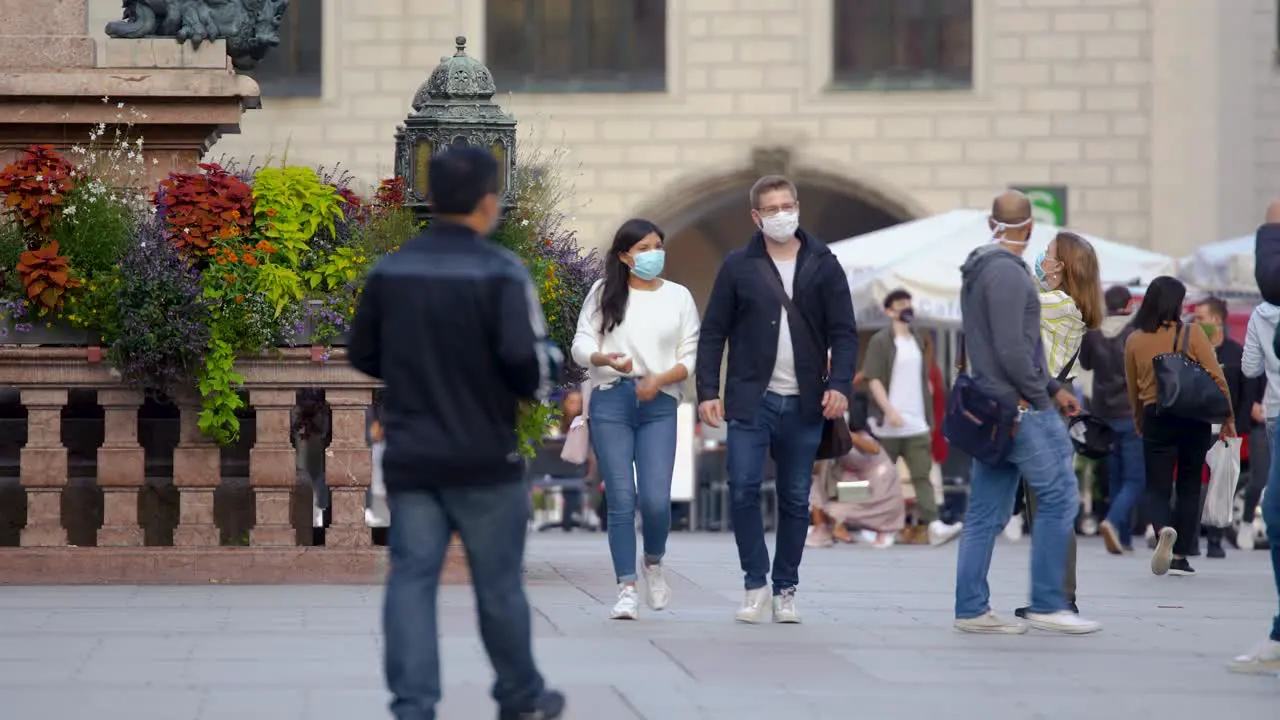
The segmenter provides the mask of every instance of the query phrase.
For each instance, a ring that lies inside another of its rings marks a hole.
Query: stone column
[[[179,490],[179,523],[174,533],[174,545],[186,547],[215,547],[220,545],[220,535],[214,515],[214,494],[221,481],[221,455],[219,447],[198,430],[198,416],[201,409],[198,399],[185,399],[179,402],[180,422],[179,445],[174,449],[173,478],[174,484]]]
[[[256,412],[256,442],[250,453],[250,483],[254,491],[256,511],[255,525],[250,534],[251,546],[296,546],[296,534],[291,522],[291,496],[297,483],[297,470],[295,450],[291,443],[291,411],[296,403],[296,390],[250,390],[250,403]]]
[[[97,453],[97,480],[104,493],[104,520],[97,536],[98,546],[143,546],[143,533],[139,524],[138,511],[139,492],[145,482],[145,458],[143,449],[138,442],[137,425],[138,410],[144,400],[140,391],[126,389],[112,389],[98,391],[98,402],[104,411],[104,442]]]
[[[326,533],[326,546],[362,547],[371,545],[371,533],[365,522],[365,500],[371,477],[371,449],[366,440],[366,412],[371,403],[371,389],[327,389],[325,395],[332,414],[331,443],[326,453],[325,474],[331,495],[332,521]]]
[[[26,489],[28,506],[26,525],[21,532],[21,546],[62,546],[67,544],[67,533],[62,523],[61,510],[62,493],[68,479],[68,454],[61,438],[61,413],[68,400],[68,391],[64,389],[21,389],[20,398],[27,411],[27,442],[20,452],[20,483]]]

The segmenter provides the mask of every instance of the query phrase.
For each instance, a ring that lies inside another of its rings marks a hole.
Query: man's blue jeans
[[[607,504],[607,532],[614,570],[618,583],[632,583],[637,581],[635,516],[638,503],[642,519],[643,547],[647,562],[656,563],[664,557],[671,524],[671,487],[677,440],[677,400],[662,391],[651,401],[641,403],[635,395],[635,381],[627,379],[593,391],[590,398],[590,438],[603,481]]]
[[[1135,421],[1131,418],[1107,420],[1115,435],[1115,441],[1107,460],[1109,487],[1111,502],[1106,518],[1115,529],[1124,548],[1130,548],[1133,534],[1133,516],[1135,509],[1144,496],[1146,480],[1142,440],[1137,434]]]
[[[958,550],[955,614],[957,618],[971,618],[981,616],[990,610],[990,591],[987,578],[996,538],[1010,519],[1019,478],[1024,478],[1037,497],[1038,504],[1032,541],[1030,613],[1049,613],[1068,610],[1068,603],[1064,589],[1068,546],[1079,504],[1078,482],[1073,467],[1074,452],[1065,424],[1055,410],[1032,411],[1023,414],[1007,461],[995,466],[973,461],[969,503]]]
[[[438,648],[437,597],[440,577],[452,531],[457,531],[464,545],[476,599],[481,636],[497,677],[491,693],[501,708],[517,713],[531,709],[544,689],[544,681],[536,667],[532,653],[530,609],[523,586],[523,560],[526,531],[531,509],[528,489],[524,482],[446,487],[428,491],[390,492],[391,522],[388,533],[390,567],[384,604],[385,674],[393,699],[390,708],[395,720],[435,720],[435,707],[441,698],[440,663]]]
[[[1278,595],[1280,595],[1280,433],[1275,430],[1278,418],[1272,418],[1267,421],[1267,427],[1271,443],[1272,458],[1267,485],[1262,498],[1262,510],[1273,568],[1273,575]],[[1270,638],[1280,643],[1280,612],[1274,619]]]
[[[767,453],[771,451],[777,468],[776,489],[778,501],[778,517],[772,577],[774,594],[798,585],[800,564],[809,525],[809,499],[814,461],[823,431],[823,421],[805,422],[800,419],[799,397],[782,396],[769,392],[763,397],[756,419],[750,422],[735,420],[728,422],[727,456],[733,527],[747,591],[768,585],[770,559],[765,539],[760,497]]]

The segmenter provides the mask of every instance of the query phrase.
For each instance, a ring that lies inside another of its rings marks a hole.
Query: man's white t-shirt
[[[905,438],[928,434],[930,430],[928,425],[922,383],[923,357],[916,338],[909,335],[904,337],[895,335],[895,357],[888,392],[890,404],[902,416],[903,424],[898,427],[890,427],[886,421],[880,427],[874,428],[877,436],[893,438]]]
[[[800,391],[796,375],[794,350],[791,331],[788,320],[788,314],[784,306],[781,312],[779,324],[777,355],[772,375],[767,390],[776,394],[784,396],[798,396]],[[796,261],[774,261],[788,297],[794,298],[793,291]]]

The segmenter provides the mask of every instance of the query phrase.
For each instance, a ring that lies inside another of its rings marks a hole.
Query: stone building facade
[[[828,240],[934,212],[988,203],[993,194],[1010,185],[1066,187],[1070,227],[1180,256],[1201,244],[1250,231],[1280,187],[1280,78],[1276,63],[1276,3],[1271,0],[971,0],[971,74],[965,87],[942,89],[842,89],[833,81],[833,58],[841,41],[833,28],[839,4],[870,0],[657,0],[665,16],[660,87],[626,92],[513,92],[498,99],[519,118],[527,143],[560,148],[576,191],[566,210],[587,245],[607,245],[614,228],[628,216],[645,215],[664,225],[683,280],[704,287],[710,267],[748,232],[746,189],[759,171],[782,168],[799,180],[805,217],[818,221]],[[343,166],[368,182],[391,173],[393,133],[418,85],[462,34],[472,55],[494,62],[486,37],[492,6],[515,7],[495,0],[292,0],[295,8],[318,13],[315,91],[304,97],[274,97],[264,81],[263,109],[245,116],[242,134],[222,139],[212,153]],[[93,31],[119,12],[119,0],[91,0]]]

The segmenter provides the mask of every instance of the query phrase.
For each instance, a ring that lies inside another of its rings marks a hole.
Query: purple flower
[[[16,332],[24,333],[31,332],[34,326],[30,323],[18,323],[13,327]]]

